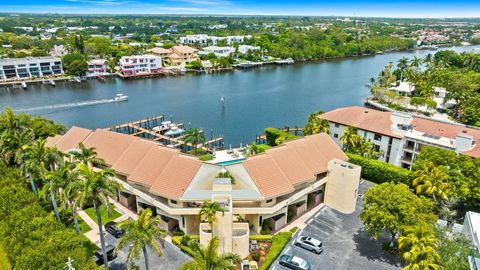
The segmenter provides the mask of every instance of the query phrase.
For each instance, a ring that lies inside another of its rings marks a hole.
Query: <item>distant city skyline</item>
[[[443,18],[480,17],[480,2],[469,0],[448,1],[442,0],[428,0],[418,1],[406,0],[402,1],[394,0],[386,2],[377,0],[361,1],[349,1],[299,0],[295,1],[277,0],[265,0],[261,1],[249,0],[48,0],[0,0],[0,12],[42,13],[68,13],[91,14],[153,14],[230,15],[287,15],[306,16],[389,17],[416,18]]]

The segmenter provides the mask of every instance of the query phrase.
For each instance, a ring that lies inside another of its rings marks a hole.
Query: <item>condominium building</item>
[[[424,117],[414,116],[406,113],[392,112],[385,112],[359,107],[344,107],[319,115],[319,118],[329,120],[331,136],[338,145],[343,146],[340,138],[347,127],[351,126],[357,128],[360,135],[373,143],[375,148],[384,152],[383,156],[378,159],[399,166],[406,168],[410,168],[422,147],[426,145],[454,151],[463,154],[474,157],[480,157],[480,130],[462,125],[453,123],[449,123]]]
[[[157,216],[161,217],[163,228],[170,232],[179,229],[190,235],[200,235],[200,243],[206,243],[214,235],[220,238],[220,252],[233,252],[245,257],[249,254],[249,234],[259,234],[263,223],[274,231],[278,230],[296,217],[317,205],[322,203],[344,213],[351,213],[355,209],[360,176],[360,167],[346,162],[347,157],[327,134],[318,134],[291,141],[262,153],[230,165],[219,165],[202,162],[195,157],[141,138],[100,129],[94,131],[73,126],[66,134],[48,138],[48,146],[54,146],[61,151],[68,152],[77,148],[80,142],[89,147],[95,147],[99,157],[105,160],[107,166],[116,171],[115,180],[124,188],[118,195],[118,200],[127,207],[138,211],[148,208]],[[199,211],[205,200],[218,202],[224,210],[224,214],[219,214],[213,226],[199,219]],[[231,177],[219,177],[219,172],[228,172]]]
[[[189,35],[182,37],[179,38],[179,43],[182,44],[196,45],[201,46],[216,45],[221,41],[225,41],[226,45],[231,45],[235,43],[244,43],[247,39],[251,38],[251,35],[247,35],[227,36],[225,37],[211,36],[204,34],[197,34],[195,35]]]
[[[133,55],[131,56],[125,56],[120,59],[119,64],[119,70],[120,74],[124,77],[142,76],[160,74],[163,72],[162,59],[161,57],[153,55]]]
[[[0,79],[25,79],[35,77],[39,77],[56,75],[60,75],[64,73],[62,66],[61,59],[57,57],[28,57],[26,58],[4,59],[0,59]]]
[[[87,75],[93,76],[106,74],[107,72],[107,60],[103,59],[93,59],[87,62],[88,69],[87,70]]]
[[[235,52],[235,48],[233,47],[226,46],[224,47],[214,46],[211,46],[204,48],[202,54],[207,54],[214,53],[216,57],[228,57],[233,53]]]

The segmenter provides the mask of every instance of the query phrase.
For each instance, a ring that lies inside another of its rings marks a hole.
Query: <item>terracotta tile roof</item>
[[[328,160],[321,154],[321,150],[314,144],[309,143],[304,139],[300,139],[288,142],[288,146],[294,149],[298,154],[302,160],[310,170],[311,174],[316,174],[321,173],[326,171],[329,160]]]
[[[139,140],[139,138],[134,136],[119,133],[105,130],[101,129],[96,129],[89,137],[85,139],[84,144],[87,147],[93,147],[96,149],[98,156],[105,160],[106,164],[110,166],[116,162],[133,141]]]
[[[330,136],[326,133],[322,133],[304,137],[308,144],[312,144],[316,146],[320,150],[320,154],[328,161],[333,159],[337,159],[346,161],[348,158],[345,153],[341,150]]]
[[[412,121],[412,126],[413,124],[415,130],[429,134],[448,138],[455,139],[458,134],[467,134],[472,136],[476,144],[474,148],[467,151],[461,153],[467,155],[474,157],[480,157],[480,130],[459,125],[436,121],[422,118],[414,117]]]
[[[46,140],[46,147],[55,147],[57,142],[64,136],[62,135],[56,135],[53,137],[48,137]]]
[[[178,54],[174,53],[173,53],[169,55],[168,58],[175,59],[180,59],[181,58]]]
[[[392,122],[390,116],[391,118],[391,112],[384,112],[380,111],[356,106],[340,108],[327,112],[318,116],[320,118],[328,120],[330,122],[338,123],[344,125],[356,127],[360,129],[369,131],[397,138],[401,138],[400,136],[392,132],[391,129]]]
[[[189,46],[179,45],[181,46],[174,46],[173,45],[172,50],[180,54],[188,54],[193,53],[197,51],[198,50]]]
[[[149,191],[150,193],[173,199],[180,198],[198,171],[202,163],[203,162],[194,157],[178,154],[171,159],[154,182]]]
[[[160,146],[158,147],[154,147],[149,150],[130,174],[127,178],[128,181],[143,185],[143,186],[150,187],[165,168],[168,163],[174,156],[178,155],[178,150]]]
[[[262,194],[265,198],[269,198],[276,197],[290,193],[294,191],[294,189],[292,185],[288,179],[274,160],[274,159],[266,154],[259,155],[253,156],[244,161],[243,164],[249,174],[256,184]]]
[[[84,141],[88,136],[92,134],[91,130],[74,126],[68,130],[62,137],[62,138],[57,141],[56,144],[57,149],[63,152],[67,152],[73,149],[78,148],[79,143]]]
[[[113,169],[119,173],[127,176],[131,173],[144,157],[150,149],[159,146],[159,144],[148,140],[141,139],[133,142],[129,146],[112,166]]]
[[[289,181],[293,186],[303,183],[303,182],[315,180],[315,178],[312,172],[302,160],[296,151],[292,147],[288,147],[284,145],[267,150],[267,154],[275,161]]]
[[[149,52],[156,54],[170,54],[172,51],[170,49],[166,49],[161,47],[157,47],[153,48],[146,51]]]

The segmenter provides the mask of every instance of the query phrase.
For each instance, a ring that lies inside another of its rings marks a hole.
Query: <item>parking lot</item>
[[[371,270],[398,269],[402,269],[399,258],[394,256],[389,253],[382,250],[382,243],[390,239],[381,237],[377,240],[371,239],[370,235],[363,229],[363,225],[359,218],[362,200],[360,195],[357,199],[357,206],[355,212],[351,214],[344,214],[332,209],[328,207],[323,208],[309,219],[305,228],[297,233],[287,245],[282,254],[294,255],[302,258],[309,262],[312,270],[327,269],[366,269]],[[315,254],[302,248],[296,246],[292,243],[298,236],[310,236],[323,242],[323,252],[320,254]],[[372,184],[363,180],[358,191],[361,196]],[[278,258],[269,269],[275,270],[288,269],[278,264]]]

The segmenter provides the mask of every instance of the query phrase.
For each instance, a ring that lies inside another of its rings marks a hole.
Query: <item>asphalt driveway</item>
[[[328,207],[323,208],[309,219],[305,228],[297,233],[287,245],[282,254],[287,254],[300,257],[308,261],[311,265],[311,270],[328,269],[367,269],[369,270],[402,269],[401,264],[399,259],[389,253],[382,250],[382,243],[388,241],[388,238],[380,237],[377,241],[373,240],[367,232],[363,229],[363,225],[359,218],[362,200],[361,195],[374,184],[364,181],[360,184],[359,195],[355,212],[351,214],[344,214],[332,209]],[[318,255],[294,245],[293,240],[299,236],[311,236],[323,242],[324,251]],[[278,258],[269,269],[273,270],[288,269],[279,265]]]

